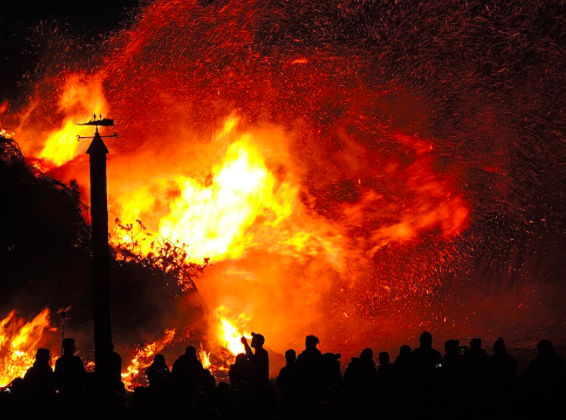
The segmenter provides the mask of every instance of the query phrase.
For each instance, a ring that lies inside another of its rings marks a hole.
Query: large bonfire
[[[315,1],[305,0],[291,6],[285,1],[252,1],[208,2],[158,1],[148,3],[128,27],[107,38],[93,61],[65,56],[36,84],[33,95],[20,107],[5,103],[0,109],[3,136],[14,136],[33,168],[65,182],[77,181],[84,202],[88,202],[87,142],[77,142],[77,135],[91,135],[89,129],[75,125],[100,115],[115,117],[121,140],[108,140],[111,240],[117,260],[147,261],[165,271],[173,270],[182,291],[177,301],[202,311],[187,318],[187,332],[172,327],[137,348],[123,374],[128,386],[135,386],[155,354],[178,342],[196,344],[203,363],[220,374],[242,348],[240,336],[261,330],[270,349],[280,352],[297,345],[314,328],[333,345],[356,346],[406,329],[410,335],[429,323],[446,328],[463,328],[476,308],[463,311],[459,296],[435,306],[435,298],[445,285],[475,276],[497,274],[477,262],[492,245],[500,268],[517,262],[518,231],[546,222],[544,211],[530,211],[523,204],[525,189],[516,179],[535,183],[516,150],[528,142],[507,119],[506,87],[498,82],[498,75],[511,71],[504,63],[483,75],[468,64],[477,59],[459,57],[460,43],[451,41],[490,25],[489,20],[472,19],[467,8],[452,3],[446,12],[435,6],[386,3],[370,7],[363,2],[345,1],[322,7]],[[32,321],[34,337],[22,345],[15,339],[26,331],[12,312],[0,323],[7,338],[1,341],[5,383],[28,367],[49,319],[44,311]],[[472,96],[453,97],[455,91],[485,90],[480,108]],[[471,25],[458,34],[447,33],[458,15]],[[185,275],[182,266],[207,267],[201,277]],[[410,46],[424,38],[430,42],[410,53]],[[155,258],[167,249],[175,254],[171,259]],[[501,227],[499,236],[489,233],[492,226]],[[553,148],[540,144],[542,157]],[[440,52],[450,63],[436,62]],[[443,46],[434,44],[439,39],[449,40]],[[505,9],[489,13],[505,15]]]

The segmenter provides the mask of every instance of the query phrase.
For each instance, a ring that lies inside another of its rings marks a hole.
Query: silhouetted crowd
[[[291,349],[285,352],[286,364],[280,371],[275,382],[269,380],[269,354],[264,348],[265,338],[260,334],[252,333],[251,343],[242,337],[245,352],[237,356],[229,371],[229,382],[216,383],[216,378],[198,361],[196,348],[190,345],[169,369],[164,356],[158,353],[145,372],[149,385],[136,387],[133,393],[126,393],[120,378],[121,360],[114,352],[112,381],[104,391],[85,370],[82,360],[75,354],[75,341],[69,337],[63,341],[63,354],[51,369],[49,349],[38,349],[34,364],[22,378],[18,378],[0,393],[0,416],[43,417],[54,415],[93,418],[103,415],[119,418],[146,419],[152,418],[209,420],[228,419],[444,419],[517,419],[566,418],[566,369],[564,361],[555,351],[551,342],[545,339],[538,344],[536,358],[528,363],[527,371],[518,378],[516,359],[508,353],[503,338],[495,340],[491,356],[482,346],[482,340],[474,337],[467,346],[461,346],[457,339],[444,342],[444,355],[434,348],[432,334],[423,331],[418,348],[413,349],[404,344],[393,362],[387,352],[380,352],[376,366],[373,349],[367,348],[349,362],[342,374],[340,354],[322,352],[318,349],[319,339],[312,335],[306,337],[304,350],[298,355]]]

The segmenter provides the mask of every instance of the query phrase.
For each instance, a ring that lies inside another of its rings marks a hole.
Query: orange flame
[[[10,131],[0,128],[0,136],[8,139],[12,138],[15,134],[14,132]]]
[[[89,143],[85,141],[81,142],[77,141],[77,135],[86,136],[92,136],[92,127],[86,126],[82,127],[75,124],[87,122],[92,119],[94,113],[97,117],[102,114],[106,115],[109,111],[109,107],[104,96],[102,80],[99,76],[90,76],[79,72],[66,75],[60,79],[58,89],[61,93],[52,114],[60,116],[55,128],[52,123],[49,128],[42,126],[45,122],[38,119],[42,103],[44,98],[32,100],[23,111],[13,115],[6,116],[7,121],[18,135],[18,143],[26,154],[43,160],[46,167],[58,167],[67,163],[86,151]],[[2,130],[2,134],[15,135],[10,131]]]
[[[88,121],[92,117],[92,113],[99,114],[108,112],[108,106],[103,94],[101,80],[94,80],[87,83],[81,81],[78,75],[74,74],[68,78],[59,102],[60,111],[67,115],[62,122],[60,127],[49,134],[41,151],[38,156],[50,161],[57,166],[64,164],[75,158],[80,153],[84,153],[86,145],[81,146],[77,139],[77,135],[91,135],[92,127],[79,127],[75,124]]]
[[[126,371],[121,374],[123,382],[127,390],[132,390],[137,386],[143,385],[145,381],[145,369],[150,366],[153,357],[157,354],[175,338],[175,329],[166,329],[163,338],[145,346],[140,346],[135,352],[130,363],[126,369]]]
[[[168,212],[161,217],[156,227],[160,236],[182,244],[188,244],[190,257],[201,261],[207,258],[214,260],[238,259],[243,256],[247,249],[257,244],[258,239],[252,232],[254,225],[260,223],[256,228],[266,230],[278,230],[283,238],[278,244],[298,253],[308,253],[308,247],[314,245],[312,235],[303,231],[294,232],[282,223],[292,216],[298,204],[298,188],[286,180],[280,181],[267,167],[263,153],[253,135],[249,133],[239,134],[235,132],[239,118],[232,116],[226,120],[222,129],[216,136],[216,141],[231,142],[222,160],[212,168],[211,176],[202,180],[180,175],[174,178],[175,187],[178,192],[177,197],[168,203]],[[157,198],[146,184],[117,197],[121,207],[121,220],[126,223],[132,223],[141,218],[144,213],[151,213],[156,202],[162,203],[161,197]],[[164,188],[168,182],[164,179],[154,181]],[[144,253],[150,252],[149,243],[141,247]],[[130,238],[122,237],[120,241],[130,241]]]
[[[212,365],[210,359],[210,352],[206,352],[201,343],[199,353],[199,358],[202,364],[204,369],[210,369]]]
[[[47,307],[36,316],[31,321],[27,322],[15,316],[16,311],[12,310],[4,319],[0,321],[0,388],[9,385],[13,379],[24,376],[26,372],[33,364],[35,360],[35,354],[46,330],[52,330],[50,323],[50,312]]]
[[[228,309],[222,305],[217,308],[215,312],[218,321],[216,338],[218,337],[220,344],[231,352],[235,356],[238,354],[243,352],[244,348],[243,344],[241,342],[241,338],[244,337],[251,340],[251,334],[245,330],[246,324],[249,320],[245,313],[239,314],[236,318],[230,319],[230,315]]]

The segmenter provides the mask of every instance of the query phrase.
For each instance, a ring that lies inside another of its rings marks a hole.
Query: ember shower
[[[124,223],[148,228],[136,238],[138,252],[151,252],[145,231],[184,245],[192,262],[211,261],[198,283],[204,319],[197,321],[211,348],[228,345],[218,338],[222,318],[238,319],[242,330],[263,332],[271,349],[281,352],[290,347],[299,347],[306,332],[317,332],[327,347],[339,350],[397,343],[428,327],[442,335],[499,334],[526,328],[523,338],[542,327],[552,336],[564,320],[559,303],[564,293],[565,210],[564,83],[566,75],[563,11],[533,2],[432,2],[428,5],[402,1],[154,1],[147,4],[119,31],[106,38],[93,58],[76,58],[78,42],[65,38],[45,56],[45,70],[26,104],[3,107],[2,128],[11,130],[26,155],[50,175],[67,182],[75,178],[84,189],[88,182],[86,144],[76,142],[76,134],[87,134],[74,125],[98,114],[115,118],[122,139],[108,142],[110,211]],[[113,238],[114,242],[132,240],[119,232]]]

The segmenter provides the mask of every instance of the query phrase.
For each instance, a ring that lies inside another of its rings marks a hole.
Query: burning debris
[[[17,377],[23,377],[26,372],[34,363],[36,351],[39,347],[46,331],[57,331],[50,323],[50,310],[45,308],[31,320],[26,322],[25,320],[16,316],[16,310],[11,311],[4,319],[0,320],[0,388],[7,386]]]
[[[134,355],[130,362],[127,366],[126,371],[122,373],[122,380],[127,390],[131,391],[137,386],[142,386],[147,384],[146,373],[146,369],[150,366],[156,355],[162,351],[164,347],[171,343],[175,337],[175,329],[170,330],[165,330],[163,337],[159,340],[145,346],[140,346],[135,350]]]

